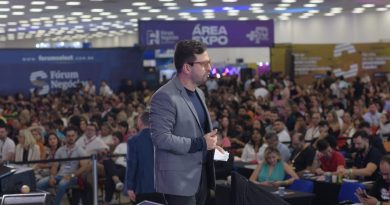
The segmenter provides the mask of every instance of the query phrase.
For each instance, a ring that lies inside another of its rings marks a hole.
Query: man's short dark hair
[[[144,125],[145,126],[149,126],[150,124],[150,113],[148,109],[144,111],[140,116],[140,118],[139,118]]]
[[[76,127],[72,126],[67,126],[69,127],[66,127],[64,131],[66,137],[66,133],[70,131],[74,131],[77,135],[78,131],[78,129]]]
[[[4,128],[7,132],[8,131],[8,127],[7,124],[0,120],[0,128]]]
[[[320,139],[317,143],[317,147],[318,151],[322,152],[323,151],[327,149],[330,145],[329,144],[326,140],[321,139],[321,141]]]
[[[329,127],[329,123],[327,121],[323,120],[319,122],[318,126],[322,127],[325,126]]]
[[[366,140],[370,141],[370,137],[368,133],[364,130],[360,130],[356,132],[355,132],[353,136],[351,137],[354,139],[360,136],[362,139],[368,139]]]
[[[177,73],[181,73],[183,65],[186,63],[190,63],[195,62],[196,58],[195,54],[201,54],[205,52],[207,48],[205,44],[199,41],[193,40],[182,40],[184,41],[180,41],[176,44],[174,56],[174,62],[177,72]]]
[[[279,140],[277,134],[274,132],[268,132],[267,134],[266,132],[265,139],[268,140]]]
[[[387,154],[382,157],[380,162],[382,163],[385,162],[389,164],[390,166],[390,155],[388,154]]]

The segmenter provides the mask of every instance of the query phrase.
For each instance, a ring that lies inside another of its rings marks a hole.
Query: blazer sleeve
[[[137,164],[138,166],[136,151],[136,139],[132,138],[128,140],[127,145],[127,157],[126,161],[127,165],[126,174],[126,184],[127,190],[135,190],[136,182],[135,183]]]
[[[164,150],[178,154],[187,154],[191,146],[191,139],[186,137],[180,136],[173,134],[174,128],[176,123],[176,112],[177,106],[175,102],[171,98],[168,93],[162,92],[157,92],[153,97],[151,101],[150,115],[151,137],[154,145],[159,149]]]

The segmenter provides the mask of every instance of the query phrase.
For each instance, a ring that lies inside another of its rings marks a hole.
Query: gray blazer
[[[151,137],[155,148],[155,183],[156,191],[162,193],[183,196],[191,196],[195,194],[198,189],[200,181],[202,169],[202,162],[207,164],[206,168],[209,188],[214,188],[215,182],[215,175],[213,161],[213,157],[214,151],[206,151],[202,152],[188,153],[191,145],[191,138],[203,137],[205,133],[211,132],[211,122],[205,102],[205,98],[203,92],[197,88],[196,91],[200,97],[207,114],[208,125],[207,129],[203,132],[195,109],[178,77],[176,77],[156,91],[152,97],[151,101],[150,114]],[[207,154],[207,161],[204,162],[203,154]]]

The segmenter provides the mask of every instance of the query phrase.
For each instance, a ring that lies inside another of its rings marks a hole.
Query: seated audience
[[[282,143],[287,143],[291,142],[291,139],[287,129],[286,128],[286,127],[282,120],[278,119],[279,120],[274,121],[273,126],[272,128],[274,132],[278,135],[279,141]]]
[[[363,180],[367,180],[372,181],[376,180],[379,176],[379,163],[382,156],[379,150],[372,146],[371,147],[369,135],[364,131],[359,131],[354,134],[353,139],[354,146],[357,151],[352,168],[347,170],[343,170],[344,174],[351,177],[357,177]]]
[[[298,175],[294,171],[291,166],[286,163],[281,158],[280,152],[276,148],[272,147],[267,147],[264,153],[264,159],[256,168],[250,177],[250,181],[263,185],[268,186],[275,186],[277,187],[282,186],[286,186],[292,184],[295,179],[298,179]],[[286,179],[286,175],[292,176],[290,177],[292,178]]]
[[[8,132],[7,128],[9,127],[5,124],[6,123],[0,122],[0,147],[2,147],[1,151],[0,152],[0,163],[1,163],[14,160],[15,152],[15,142],[8,137]]]
[[[293,151],[290,160],[292,166],[295,172],[300,173],[303,171],[307,170],[311,170],[311,166],[312,166],[315,155],[315,151],[310,144],[311,143],[305,143],[305,134],[301,132],[295,132],[292,136],[291,147],[292,145]]]
[[[314,164],[313,162],[313,167],[314,173],[318,175],[322,175],[326,172],[334,172],[338,173],[344,170],[345,164],[346,166],[345,160],[342,154],[334,150],[329,144],[326,140],[319,140],[317,143],[317,147],[318,151],[316,155],[316,160]]]
[[[286,162],[288,162],[290,158],[291,154],[291,153],[287,146],[278,141],[280,140],[279,139],[275,132],[270,132],[265,135],[265,141],[269,147],[273,147],[279,150],[279,151],[281,155],[281,159]]]
[[[15,152],[15,162],[26,162],[36,160],[40,160],[40,154],[39,147],[36,143],[35,139],[29,129],[24,129],[19,132],[19,136],[18,139],[19,143],[16,147]],[[35,166],[37,165],[29,164],[25,164],[28,166]]]
[[[336,138],[335,136],[331,135],[331,133],[329,133],[329,125],[327,121],[322,121],[318,124],[319,128],[319,134],[318,138],[313,141],[313,147],[316,148],[319,140],[326,140],[333,149],[336,149],[337,145]]]
[[[105,196],[104,201],[105,199],[105,204],[110,204],[113,198],[113,194],[115,189],[119,191],[123,190],[123,182],[125,177],[126,161],[125,157],[121,156],[120,157],[116,157],[112,159],[107,159],[103,161],[104,168],[105,174]],[[123,142],[123,135],[118,131],[113,133],[112,137],[113,139],[113,145],[116,145],[115,149],[113,152],[114,155],[119,154],[127,154],[127,146],[126,142]]]
[[[370,190],[368,195],[367,195],[365,190],[358,189],[355,194],[363,205],[390,205],[390,195],[388,189],[389,191],[390,185],[390,155],[386,155],[384,156],[383,156],[380,162],[379,169],[380,167],[380,175],[375,181],[373,186]]]
[[[262,158],[263,153],[266,147],[266,146],[263,142],[263,140],[259,130],[257,129],[253,129],[251,139],[245,146],[242,153],[241,158],[242,161],[245,162],[252,162],[257,163],[258,160]]]
[[[54,159],[55,155],[56,152],[61,145],[61,142],[56,133],[52,132],[48,134],[48,137],[45,143],[45,149],[46,155],[45,153],[46,159]],[[50,172],[50,170],[53,164],[52,162],[47,162],[49,163],[41,163],[37,165],[38,167],[38,169],[36,171],[36,176],[37,180],[41,179],[43,177],[49,176]]]
[[[81,176],[86,170],[88,166],[88,160],[82,160],[78,161],[74,161],[54,162],[51,168],[50,172],[50,176],[43,178],[37,182],[37,190],[46,190],[50,187],[55,187],[57,191],[55,196],[54,205],[60,205],[63,196],[70,185],[75,185],[77,182],[77,177]],[[79,157],[83,157],[87,156],[86,152],[81,147],[75,146],[75,144],[77,137],[77,130],[70,127],[65,130],[65,145],[59,148],[55,155],[55,159],[72,158]]]

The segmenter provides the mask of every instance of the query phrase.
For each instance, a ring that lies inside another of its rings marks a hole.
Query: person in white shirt
[[[278,136],[280,142],[283,143],[287,143],[291,142],[291,138],[289,134],[283,121],[279,119],[275,121],[274,120],[273,126],[273,130]]]
[[[109,204],[112,201],[113,197],[114,190],[121,191],[124,186],[123,182],[125,178],[126,168],[126,159],[124,156],[116,157],[104,160],[103,162],[105,173],[105,183],[104,181],[105,196],[104,198],[105,204]],[[114,155],[127,155],[127,143],[123,141],[123,136],[121,132],[115,131],[112,136],[115,149],[113,153]]]
[[[319,125],[318,125],[321,119],[321,116],[319,112],[316,112],[312,114],[310,127],[307,131],[305,136],[305,140],[306,142],[309,141],[311,142],[318,138],[320,135],[319,129]]]
[[[87,153],[88,155],[104,153],[109,150],[109,148],[104,142],[102,139],[96,136],[97,128],[97,126],[93,124],[88,124],[84,135],[79,138],[76,143],[76,146],[83,148]]]
[[[260,161],[263,157],[263,155],[264,151],[267,146],[267,145],[263,143],[263,140],[259,129],[253,129],[252,132],[251,140],[245,145],[241,156],[241,161],[246,162],[256,162]]]
[[[113,93],[112,89],[110,88],[105,80],[102,80],[101,83],[99,91],[99,95],[105,97],[110,97]]]
[[[7,125],[4,123],[0,122],[0,163],[6,162],[7,161],[11,161],[14,159],[15,151],[15,145],[14,141],[10,139],[7,135],[8,135]]]
[[[99,136],[105,144],[110,147],[115,148],[114,145],[114,141],[113,137],[111,133],[112,133],[112,127],[106,122],[104,122],[100,127],[100,134]]]
[[[84,87],[84,93],[88,95],[92,95],[92,96],[96,95],[96,87],[93,82],[92,80],[88,80],[87,84]]]

